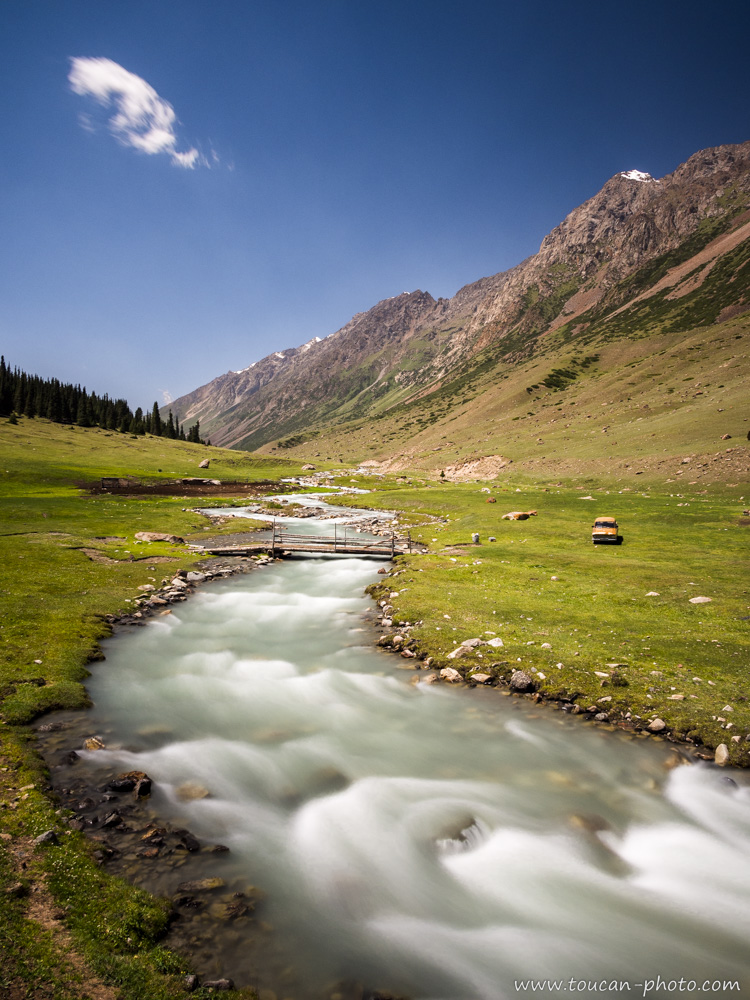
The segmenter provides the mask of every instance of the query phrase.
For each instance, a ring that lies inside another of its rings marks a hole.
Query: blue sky
[[[662,177],[700,148],[750,139],[746,38],[750,17],[744,3],[581,3],[390,0],[212,0],[127,0],[4,0],[0,6],[0,60],[5,108],[0,125],[0,347],[10,363],[148,406],[165,391],[175,397],[230,369],[240,369],[270,352],[327,335],[382,298],[418,288],[449,297],[467,282],[506,269],[536,251],[543,236],[616,172],[636,168]]]

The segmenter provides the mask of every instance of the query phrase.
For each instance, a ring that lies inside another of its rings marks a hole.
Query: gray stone
[[[455,649],[447,655],[447,659],[455,659],[467,655],[472,649],[462,644]]]
[[[228,978],[220,978],[222,979],[204,981],[203,985],[203,989],[221,991],[228,991],[234,989],[234,983],[232,979]]]
[[[440,670],[440,676],[444,679],[450,682],[457,682],[462,680],[461,674],[458,671],[451,667],[445,667]]]
[[[720,744],[715,751],[714,762],[720,766],[724,766],[728,763],[729,757],[729,751],[726,744]]]
[[[49,830],[44,833],[36,837],[33,841],[35,845],[47,844],[51,844],[55,845],[59,843],[59,840],[57,834],[54,830]]]
[[[492,682],[492,676],[485,673],[479,672],[471,675],[470,680],[475,683],[482,684],[486,684]]]
[[[712,600],[712,598],[704,596],[697,596],[688,600],[689,602],[695,604],[701,604],[710,603]]]
[[[647,728],[649,732],[656,733],[661,732],[666,729],[666,723],[662,720],[660,718],[656,718],[649,724]]]
[[[514,670],[509,683],[511,690],[522,692],[534,690],[534,682],[531,676],[522,670]]]

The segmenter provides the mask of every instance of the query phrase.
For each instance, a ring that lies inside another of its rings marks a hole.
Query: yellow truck
[[[602,543],[617,544],[621,544],[623,538],[619,534],[618,524],[615,518],[607,516],[596,517],[592,530],[592,540],[594,544]]]

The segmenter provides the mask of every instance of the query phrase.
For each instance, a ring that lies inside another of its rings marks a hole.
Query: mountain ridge
[[[202,432],[220,445],[257,448],[288,435],[292,441],[314,428],[335,426],[368,415],[373,417],[429,395],[462,376],[486,356],[516,364],[554,344],[587,339],[593,331],[623,327],[622,315],[665,304],[665,275],[679,266],[690,276],[690,263],[715,244],[716,252],[701,261],[707,275],[692,275],[694,294],[719,261],[741,248],[747,237],[743,214],[750,206],[750,142],[699,151],[662,179],[626,170],[611,177],[595,195],[573,210],[541,242],[539,251],[509,270],[468,283],[447,300],[418,289],[381,300],[327,337],[274,353],[240,371],[224,374],[169,405],[181,422],[200,419]],[[744,285],[740,281],[731,305],[743,306]]]

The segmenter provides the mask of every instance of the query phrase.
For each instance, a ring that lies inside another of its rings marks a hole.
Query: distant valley
[[[511,463],[532,473],[553,462],[561,474],[610,471],[684,473],[682,456],[694,463],[699,477],[730,477],[746,470],[747,417],[748,341],[750,334],[750,142],[701,151],[661,180],[632,169],[613,176],[595,196],[571,212],[542,242],[539,252],[512,269],[471,283],[447,300],[419,290],[383,300],[328,337],[274,353],[239,371],[222,375],[169,405],[181,424],[200,420],[201,432],[215,444],[287,455],[367,463],[392,471],[408,467],[453,478],[493,475]]]

